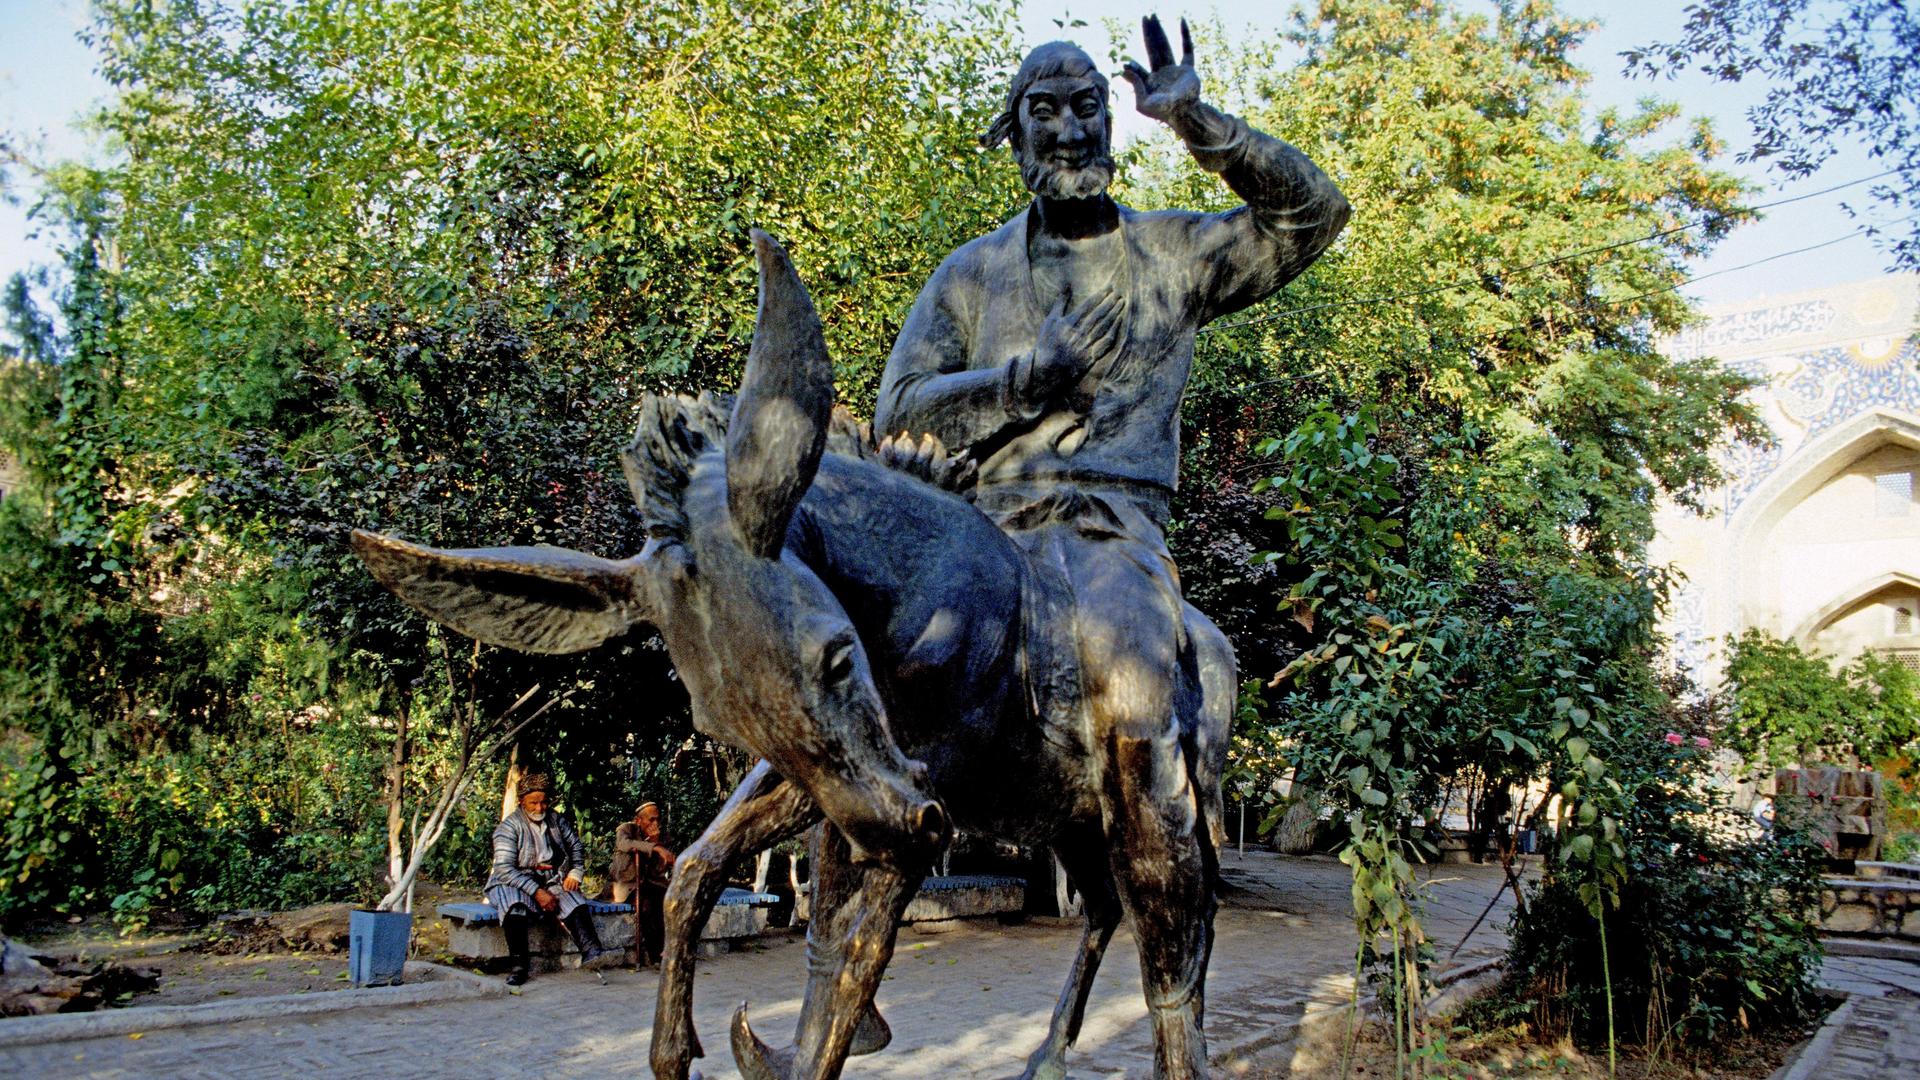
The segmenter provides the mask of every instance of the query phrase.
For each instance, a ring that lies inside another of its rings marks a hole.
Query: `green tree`
[[[1686,7],[1687,19],[1678,37],[1623,53],[1628,73],[1657,78],[1695,69],[1727,82],[1760,81],[1767,84],[1765,99],[1747,110],[1755,142],[1740,160],[1761,161],[1788,179],[1810,176],[1848,140],[1864,144],[1871,158],[1885,166],[1887,179],[1870,190],[1871,200],[1887,211],[1911,210],[1920,199],[1920,15],[1907,0],[1704,0]],[[1896,269],[1920,269],[1920,223],[1910,216],[1876,228]]]
[[[692,736],[684,698],[657,643],[635,638],[578,657],[538,658],[455,645],[376,588],[345,550],[346,528],[365,525],[444,543],[556,542],[594,550],[638,549],[638,520],[613,461],[643,391],[723,388],[737,377],[755,307],[747,228],[764,227],[787,242],[814,290],[850,401],[868,401],[895,327],[937,259],[1016,204],[1013,173],[973,143],[995,107],[990,82],[1012,62],[1009,9],[986,3],[931,16],[906,3],[796,5],[760,0],[467,4],[101,0],[86,36],[116,92],[95,119],[115,152],[105,167],[44,169],[50,219],[81,235],[61,356],[20,368],[29,406],[7,417],[8,442],[44,449],[30,461],[31,491],[5,508],[29,543],[0,550],[0,576],[24,614],[0,705],[23,756],[74,770],[57,788],[105,815],[76,836],[113,834],[173,814],[187,773],[256,778],[225,800],[270,829],[237,837],[265,882],[301,862],[340,870],[269,898],[367,887],[381,847],[379,794],[404,715],[415,749],[405,778],[410,802],[435,790],[453,716],[496,714],[534,683],[563,701],[527,733],[521,754],[558,770],[590,841],[625,816],[632,776],[661,776]],[[86,863],[128,912],[194,894],[235,904],[261,899],[256,883],[219,880],[162,846]],[[675,817],[694,828],[727,775],[701,758]],[[435,867],[456,871],[479,847],[451,834]],[[476,794],[464,827],[483,831],[496,794]],[[313,835],[332,835],[339,858],[298,849]],[[41,324],[14,321],[24,350]],[[155,769],[123,769],[136,751]]]
[[[1920,678],[1892,659],[1867,651],[1836,670],[1833,660],[1806,652],[1794,641],[1778,639],[1760,629],[1748,629],[1730,641],[1723,688],[1729,705],[1725,742],[1756,766],[1776,767],[1820,763],[1870,768],[1895,757],[1912,759],[1920,739]]]

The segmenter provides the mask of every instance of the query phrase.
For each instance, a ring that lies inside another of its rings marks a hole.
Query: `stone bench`
[[[1920,864],[1874,861],[1860,861],[1856,863],[1855,872],[1859,879],[1898,880],[1920,882]]]
[[[724,890],[703,929],[696,952],[709,957],[729,949],[736,941],[756,936],[766,929],[769,908],[778,901],[776,896],[731,887]],[[508,955],[498,912],[484,901],[441,904],[436,912],[448,923],[450,952],[466,961],[487,961],[503,959]],[[602,945],[615,950],[631,949],[634,937],[633,904],[589,901],[584,906],[589,910]],[[530,949],[542,970],[558,970],[565,955],[578,955],[570,936],[551,918],[537,921],[529,940]]]
[[[1005,919],[1019,917],[1025,911],[1026,883],[1022,878],[992,875],[946,875],[927,878],[902,915],[902,924],[918,924],[921,929],[934,929],[961,919],[995,916]],[[803,885],[796,899],[796,919],[810,918],[810,889]]]

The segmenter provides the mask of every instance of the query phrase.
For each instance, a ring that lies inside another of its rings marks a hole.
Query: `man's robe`
[[[543,916],[533,896],[538,889],[546,888],[558,902],[557,916],[564,919],[588,899],[579,891],[560,888],[569,872],[584,874],[585,848],[576,832],[560,813],[548,811],[540,823],[531,822],[523,811],[516,810],[495,827],[492,837],[492,868],[484,890],[490,905],[502,915],[519,905],[535,918]],[[542,858],[542,836],[546,855]]]
[[[1119,210],[1118,230],[1090,239],[1063,243],[1072,251],[1060,272],[1037,275],[1028,249],[1039,223],[1037,206],[950,254],[925,286],[907,319],[883,375],[875,417],[877,434],[933,432],[953,451],[967,451],[980,462],[979,487],[1074,484],[1156,494],[1164,527],[1164,500],[1176,486],[1179,457],[1178,414],[1199,327],[1269,296],[1311,264],[1345,225],[1350,207],[1333,183],[1297,150],[1230,117],[1212,113],[1228,136],[1221,147],[1193,149],[1202,166],[1217,172],[1247,203],[1226,213]],[[1093,366],[1064,402],[1038,406],[1021,400],[1018,383],[1049,310],[1069,287],[1077,304],[1108,283],[1127,299],[1127,327],[1118,352]]]

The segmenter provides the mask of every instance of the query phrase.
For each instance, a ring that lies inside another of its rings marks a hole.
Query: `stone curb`
[[[1826,955],[1904,961],[1920,964],[1920,944],[1881,939],[1848,938],[1823,936],[1821,943]]]
[[[503,981],[424,961],[409,961],[404,970],[405,977],[418,981],[395,986],[337,990],[311,994],[292,994],[179,1006],[134,1007],[85,1013],[60,1013],[0,1020],[0,1048],[134,1034],[173,1028],[309,1015],[378,1006],[405,1006],[506,995]]]
[[[1846,999],[1828,1015],[1818,1032],[1801,1050],[1794,1061],[1775,1074],[1771,1080],[1808,1080],[1829,1070],[1836,1040],[1851,1020],[1859,998],[1849,994]]]

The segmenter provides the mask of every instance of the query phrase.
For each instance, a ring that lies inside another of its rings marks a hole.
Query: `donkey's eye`
[[[854,667],[854,644],[851,639],[835,641],[826,652],[824,673],[827,682],[833,684],[842,682],[851,677]]]

